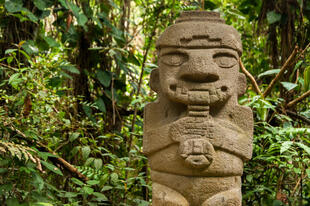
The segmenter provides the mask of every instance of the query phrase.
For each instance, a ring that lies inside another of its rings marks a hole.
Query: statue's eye
[[[181,65],[188,60],[188,56],[186,54],[182,53],[169,53],[171,54],[166,54],[161,57],[161,61],[165,64],[169,65],[170,66],[179,66]]]
[[[213,57],[214,60],[219,67],[226,68],[230,68],[234,66],[238,63],[237,59],[234,55],[227,53],[217,53],[219,54],[215,54]]]

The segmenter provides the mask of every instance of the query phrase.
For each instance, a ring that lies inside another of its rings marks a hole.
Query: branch
[[[300,119],[301,120],[309,125],[310,125],[310,119],[309,119],[304,116],[298,114],[292,111],[288,110],[286,110],[286,113],[297,119]]]
[[[307,97],[310,96],[310,90],[309,90],[303,94],[290,102],[285,106],[288,107],[288,108],[293,106]]]
[[[204,10],[205,6],[205,1],[203,0],[201,0],[201,10]]]
[[[309,42],[307,46],[306,46],[304,50],[302,50],[302,52],[298,55],[297,59],[299,59],[301,56],[302,58],[302,56],[305,52],[310,46],[310,44]]]
[[[36,142],[36,144],[43,148],[50,153],[58,157],[51,157],[53,158],[61,165],[70,172],[74,174],[80,179],[84,181],[87,181],[88,179],[86,176],[79,172],[77,168],[76,168],[68,162],[62,158],[58,156],[55,152],[51,151],[48,147],[43,144],[39,142]],[[16,132],[21,136],[27,141],[29,141],[29,140],[26,135],[19,130],[15,128],[11,125],[10,124],[10,129]]]
[[[293,51],[284,64],[281,68],[280,71],[270,83],[269,85],[263,94],[263,97],[265,97],[269,95],[272,89],[275,84],[282,76],[289,66],[294,62],[296,54],[297,54],[298,48],[297,46],[296,46]]]
[[[240,58],[239,59],[239,63],[242,71],[250,80],[252,84],[253,85],[256,92],[258,94],[262,96],[263,96],[263,95],[254,77],[247,71]]]

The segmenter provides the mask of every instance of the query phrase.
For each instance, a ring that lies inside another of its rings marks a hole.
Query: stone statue
[[[246,77],[239,72],[239,65],[238,60],[242,52],[242,46],[240,36],[234,28],[225,24],[218,13],[201,11],[183,12],[174,25],[170,26],[160,37],[157,44],[159,58],[158,62],[159,67],[151,72],[151,89],[158,93],[158,100],[147,105],[145,109],[145,121],[143,147],[144,153],[148,156],[153,184],[153,206],[241,206],[241,176],[243,172],[243,163],[251,158],[252,154],[253,113],[249,108],[238,105],[238,97],[245,92],[246,84]]]

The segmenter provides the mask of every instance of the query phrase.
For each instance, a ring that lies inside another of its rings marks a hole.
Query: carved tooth
[[[210,91],[210,95],[215,95],[216,93],[216,91],[214,87],[213,87],[208,91]]]
[[[177,96],[181,95],[182,92],[180,87],[178,87],[177,86],[176,91]]]
[[[182,87],[182,94],[187,94],[188,90],[186,87]]]

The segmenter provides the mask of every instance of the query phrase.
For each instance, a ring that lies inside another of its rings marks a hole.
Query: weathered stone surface
[[[151,169],[151,175],[153,182],[153,206],[241,206],[241,177],[243,170],[243,162],[250,159],[252,155],[252,144],[253,122],[252,112],[249,108],[238,105],[238,97],[245,92],[246,84],[245,76],[239,72],[238,59],[242,52],[240,36],[234,28],[225,24],[217,12],[190,11],[192,12],[185,12],[177,19],[176,24],[171,26],[162,34],[157,43],[159,58],[159,67],[151,72],[151,87],[158,95],[157,101],[147,105],[145,109],[145,119],[143,147],[144,153],[148,156]]]

